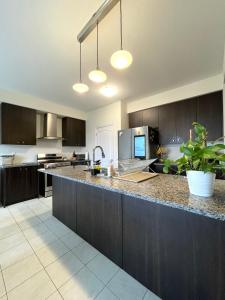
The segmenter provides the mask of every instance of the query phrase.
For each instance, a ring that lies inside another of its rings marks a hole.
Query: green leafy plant
[[[179,174],[185,171],[192,170],[215,173],[219,168],[225,174],[225,156],[224,152],[225,148],[225,145],[221,143],[216,143],[218,140],[211,145],[207,145],[207,131],[205,127],[197,122],[193,122],[194,132],[195,137],[194,140],[191,139],[184,143],[180,146],[180,152],[184,154],[182,157],[174,161],[168,159],[164,160],[164,165],[163,172],[167,174],[171,168],[172,170],[172,165],[175,164],[178,170],[177,173]]]

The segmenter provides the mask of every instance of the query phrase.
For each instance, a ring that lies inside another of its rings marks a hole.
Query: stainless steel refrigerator
[[[147,126],[142,126],[144,127],[139,127],[128,129],[118,131],[118,159],[121,160],[133,159],[135,158],[146,159],[155,158],[156,154],[155,154],[158,143],[158,132],[154,129]]]

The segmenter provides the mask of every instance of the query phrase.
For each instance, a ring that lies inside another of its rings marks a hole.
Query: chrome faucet
[[[102,158],[105,158],[105,154],[103,148],[102,147],[98,145],[99,146],[95,146],[93,150],[93,164],[95,164],[95,151],[98,147],[101,151]]]

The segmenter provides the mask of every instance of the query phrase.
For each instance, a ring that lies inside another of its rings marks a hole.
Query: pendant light
[[[115,68],[120,70],[128,68],[132,63],[133,59],[131,53],[128,51],[123,49],[123,38],[122,33],[123,35],[122,20],[122,0],[120,0],[120,44],[120,50],[116,51],[111,57],[111,65]]]
[[[97,64],[96,69],[90,72],[89,75],[89,79],[92,81],[96,83],[102,83],[106,81],[107,80],[107,76],[103,71],[99,69],[99,60],[98,55],[99,57],[98,50],[98,20],[97,23]]]
[[[79,83],[74,84],[73,86],[73,90],[81,94],[82,94],[88,91],[89,89],[89,87],[85,84],[82,82],[82,77],[81,62],[81,41],[80,43],[80,78]]]

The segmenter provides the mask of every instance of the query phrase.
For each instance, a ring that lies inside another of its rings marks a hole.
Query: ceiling
[[[90,91],[86,94],[81,96],[76,94],[72,89],[72,85],[79,79],[79,45],[75,38],[80,30],[102,3],[104,0],[40,0],[36,1],[24,0],[1,0],[0,21],[0,89],[13,90],[33,95],[51,101],[88,111],[115,101],[123,99],[131,100],[144,96],[154,94],[212,76],[222,72],[225,30],[225,5],[224,0],[127,0],[123,0],[124,34],[124,48],[131,52],[134,60],[132,66],[124,71],[116,71],[110,65],[110,55],[119,48],[119,5],[114,8],[99,25],[99,38],[100,66],[108,75],[108,83],[112,83],[118,86],[119,91],[118,95],[112,98],[106,98],[99,94],[99,86],[91,83],[88,78],[88,72],[95,68],[96,56],[96,31],[92,32],[85,41],[83,47],[83,79],[90,87]]]

